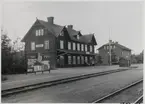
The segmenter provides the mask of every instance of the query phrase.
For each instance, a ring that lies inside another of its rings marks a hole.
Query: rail
[[[36,89],[46,87],[52,86],[56,85],[70,82],[80,80],[89,78],[94,77],[100,76],[113,73],[124,71],[129,70],[131,69],[116,69],[118,70],[113,70],[101,72],[89,74],[81,75],[73,77],[65,78],[51,81],[47,82],[43,82],[31,85],[23,86],[9,89],[3,90],[2,91],[2,97],[9,95],[16,94],[22,92],[30,91]]]
[[[142,82],[144,80],[142,79],[140,80],[139,80],[129,85],[122,88],[111,93],[96,100],[91,103],[100,103],[105,100],[108,99],[113,96],[116,95],[122,91],[123,91],[137,84]]]

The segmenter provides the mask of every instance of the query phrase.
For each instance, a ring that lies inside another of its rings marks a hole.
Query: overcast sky
[[[46,1],[41,2],[39,1],[31,2],[8,2],[4,3],[3,8],[3,15],[2,13],[3,20],[2,20],[4,28],[8,31],[8,35],[13,41],[17,37],[23,38],[32,25],[36,20],[36,16],[39,19],[47,21],[47,17],[52,16],[54,17],[54,23],[61,25],[67,25],[72,24],[74,28],[74,29],[79,30],[83,33],[82,34],[94,33],[98,44],[96,47],[97,48],[108,42],[109,36],[110,33],[110,37],[113,41],[117,41],[121,44],[133,50],[132,52],[135,53],[140,53],[143,49],[143,24],[142,26],[143,20],[143,5],[141,1],[139,2],[135,1],[125,2],[127,1],[120,2],[122,1],[118,2],[111,1],[107,2],[103,1],[103,2],[98,1],[90,2],[50,2]]]

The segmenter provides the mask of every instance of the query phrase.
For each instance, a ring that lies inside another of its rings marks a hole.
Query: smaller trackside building
[[[112,61],[112,65],[114,63],[118,63],[120,58],[121,57],[122,57],[128,60],[128,63],[131,63],[131,49],[128,48],[122,45],[117,42],[112,42],[114,41],[110,40],[111,55]],[[109,63],[109,58],[110,60],[109,53],[109,43],[107,43],[103,45],[99,48],[98,49],[100,57],[101,55],[102,61],[103,63],[101,64],[108,65]],[[116,59],[116,62],[113,62],[113,59]]]
[[[54,17],[49,17],[48,16],[47,21],[39,20],[38,18],[27,33],[22,40],[22,42],[25,42],[25,54],[27,62],[27,67],[28,71],[34,70],[33,69],[34,67],[36,62],[38,63],[47,69],[48,68],[52,68],[52,69],[56,67],[69,67],[76,66],[93,65],[95,57],[94,49],[97,44],[94,34],[90,34],[82,35],[81,32],[73,29],[73,25],[63,26],[55,24],[54,23]]]

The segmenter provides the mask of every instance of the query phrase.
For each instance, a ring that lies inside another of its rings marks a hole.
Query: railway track
[[[134,104],[138,104],[143,103],[143,95],[137,99],[134,103]]]
[[[128,70],[131,70],[129,69],[116,69],[118,70],[113,70],[101,72],[89,74],[82,75],[68,78],[61,79],[47,82],[43,82],[31,85],[23,86],[9,89],[3,90],[1,92],[2,97],[5,97],[6,96],[15,94],[23,92],[29,91],[40,88],[53,86],[56,85],[66,83],[75,81],[89,78],[94,77],[100,76],[113,73],[120,72]]]
[[[135,85],[140,83],[144,81],[143,80],[144,79],[139,80],[129,85],[122,88],[111,93],[96,100],[91,103],[100,103],[114,96],[119,94],[121,92],[133,86],[135,86]],[[143,101],[143,96],[140,97],[140,98],[135,101],[135,104],[138,104]]]

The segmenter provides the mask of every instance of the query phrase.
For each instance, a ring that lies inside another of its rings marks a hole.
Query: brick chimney
[[[118,42],[114,42],[117,44],[118,44]]]
[[[73,29],[73,25],[68,25],[68,27],[67,25],[68,29]]]
[[[49,24],[53,24],[54,22],[54,17],[47,17],[48,22]]]
[[[112,43],[112,40],[109,40],[110,43]]]

